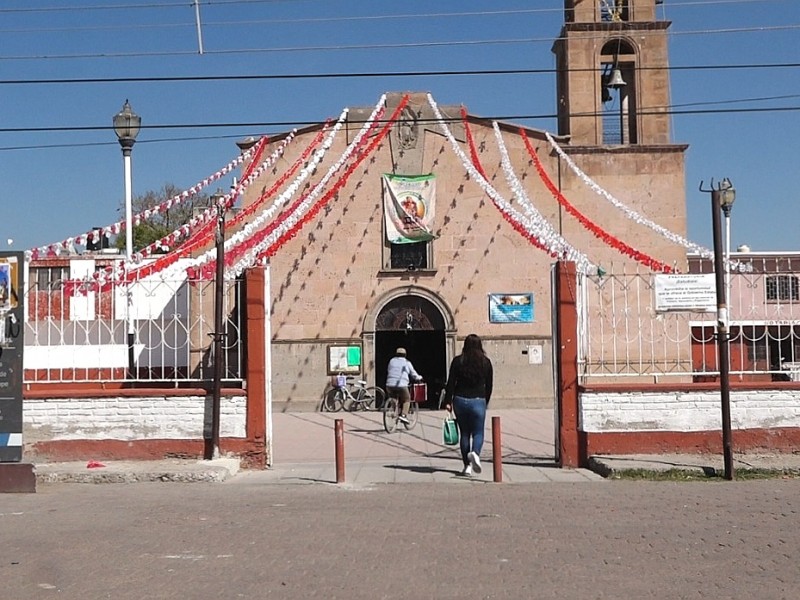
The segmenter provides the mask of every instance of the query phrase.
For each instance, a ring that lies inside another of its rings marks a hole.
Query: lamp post
[[[127,98],[121,111],[113,117],[113,126],[122,150],[124,170],[126,237],[126,264],[130,263],[133,253],[132,193],[131,158],[132,149],[141,126],[141,118],[132,109]],[[127,338],[129,375],[133,376],[135,367],[134,348],[134,340],[135,336],[131,306],[131,293],[129,285],[127,291]]]
[[[222,201],[224,197],[219,191],[212,198],[216,206],[217,218],[215,238],[216,256],[214,317],[213,350],[213,361],[214,369],[212,395],[212,409],[211,438],[207,442],[204,454],[204,459],[209,460],[218,458],[220,454],[220,420],[221,398],[221,385],[223,365],[222,357],[224,333],[223,314],[224,290],[224,259],[225,227],[225,207]]]
[[[718,359],[720,375],[720,387],[722,422],[722,435],[724,466],[724,476],[726,480],[732,480],[734,476],[732,445],[730,406],[729,349],[730,344],[729,325],[729,316],[726,295],[726,287],[723,267],[721,222],[720,213],[725,210],[727,217],[735,198],[735,191],[729,179],[725,178],[715,190],[712,180],[710,189],[704,190],[702,180],[700,186],[700,191],[710,192],[712,203],[712,218],[716,291],[717,303],[717,337]]]
[[[732,305],[731,288],[730,262],[731,240],[731,214],[732,208],[735,198],[735,191],[729,178],[725,178],[719,183],[720,197],[720,207],[725,218],[725,278],[726,296],[729,306],[729,312]]]

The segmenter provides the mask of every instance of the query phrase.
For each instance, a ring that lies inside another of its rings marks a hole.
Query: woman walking
[[[481,339],[476,334],[471,334],[466,337],[461,354],[455,357],[450,366],[446,389],[445,402],[448,410],[454,410],[460,433],[460,447],[464,468],[461,475],[470,476],[481,472],[480,454],[483,446],[486,409],[491,398],[493,383],[493,370],[492,363],[483,350]]]

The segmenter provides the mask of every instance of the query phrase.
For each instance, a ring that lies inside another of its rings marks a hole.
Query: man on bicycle
[[[400,347],[396,349],[396,355],[388,362],[386,383],[388,395],[398,398],[399,410],[399,415],[398,419],[403,423],[408,424],[407,412],[410,402],[410,394],[409,385],[411,381],[421,381],[422,377],[416,372],[413,365],[406,357],[406,352],[405,348]]]

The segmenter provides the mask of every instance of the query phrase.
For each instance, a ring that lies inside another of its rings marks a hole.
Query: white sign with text
[[[716,297],[715,274],[655,274],[655,312],[679,311],[696,312],[715,312],[717,303]]]

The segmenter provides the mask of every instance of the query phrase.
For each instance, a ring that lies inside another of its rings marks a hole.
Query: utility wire
[[[105,5],[53,6],[46,7],[8,8],[0,8],[0,14],[62,12],[75,12],[113,10],[170,9],[178,8],[185,9],[188,4],[184,2],[139,3]],[[432,16],[492,15],[498,13],[509,13],[516,14],[538,12],[563,12],[563,7],[505,11],[475,11],[467,13],[441,13],[410,15],[388,15],[380,18],[396,18],[400,17],[421,18]],[[753,4],[775,2],[780,0],[701,0],[682,2],[670,2],[670,8],[678,8],[694,6],[706,6],[726,4]],[[287,0],[206,0],[199,3],[205,6],[222,6],[287,3]],[[360,17],[337,17],[329,20],[354,20]],[[310,21],[313,19],[305,19],[302,21]]]
[[[105,83],[139,83],[233,81],[267,80],[324,79],[415,77],[465,76],[553,74],[559,71],[555,68],[540,68],[534,69],[453,70],[443,71],[417,71],[330,73],[231,75],[165,76],[77,78],[19,79],[0,79],[0,85],[41,85]],[[746,64],[712,65],[672,65],[664,67],[650,67],[646,66],[636,67],[640,71],[733,70],[799,68],[800,63],[751,63]],[[589,67],[565,71],[572,73],[594,71],[598,69]]]
[[[322,123],[319,118],[309,120],[271,121],[212,123],[155,124],[141,125],[141,130],[210,129],[219,128],[282,128],[303,127]],[[640,115],[683,115],[790,112],[800,111],[800,106],[788,107],[762,107],[683,110],[663,109],[653,109],[638,111]],[[109,125],[90,126],[50,126],[36,127],[0,128],[0,133],[39,133],[109,131]],[[557,113],[547,114],[528,114],[481,116],[476,118],[488,121],[509,121],[514,122],[557,118]],[[603,112],[583,112],[570,114],[569,117],[603,116]],[[437,119],[419,119],[417,123],[436,123]],[[353,119],[348,122],[354,124],[364,124],[361,120]],[[453,123],[460,120],[456,118],[452,118]],[[137,144],[142,143],[137,139]]]
[[[373,50],[390,49],[404,49],[524,44],[541,43],[553,43],[555,37],[547,36],[539,38],[512,38],[485,40],[439,41],[372,44],[347,44],[316,46],[296,46],[265,48],[241,48],[206,50],[203,54],[216,56],[251,54],[313,52]],[[0,61],[65,60],[122,58],[142,58],[196,56],[197,52],[193,50],[177,50],[171,51],[105,52],[62,54],[48,54],[0,56]],[[800,24],[787,24],[785,25],[747,27],[677,32],[669,32],[668,36],[702,35],[786,31],[800,30]],[[596,38],[608,38],[608,32],[598,32]],[[637,35],[648,35],[648,31],[637,31]],[[663,35],[662,31],[656,34]]]

